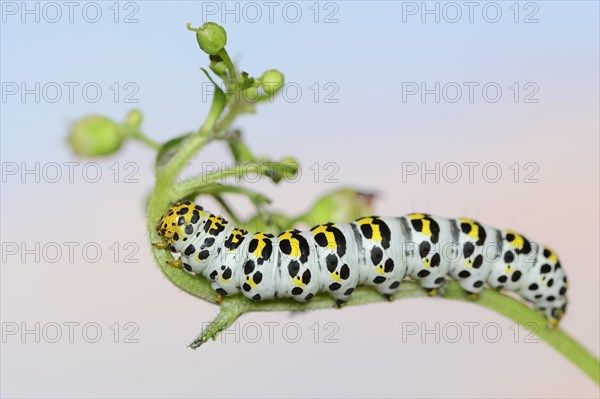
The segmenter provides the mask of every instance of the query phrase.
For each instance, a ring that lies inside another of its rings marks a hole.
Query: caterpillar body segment
[[[329,293],[339,305],[347,301],[357,286],[366,285],[373,287],[389,298],[397,291],[402,281],[407,278],[417,281],[431,294],[442,290],[447,278],[455,279],[465,291],[476,296],[486,285],[515,292],[544,314],[552,324],[557,324],[566,311],[567,280],[557,256],[551,249],[528,240],[525,236],[511,230],[499,230],[466,218],[450,219],[419,213],[398,217],[363,217],[351,223],[328,223],[316,226],[309,231],[287,230],[276,236],[262,232],[253,233],[232,226],[228,221],[190,202],[174,204],[157,223],[157,232],[164,238],[168,249],[179,254],[182,267],[189,273],[200,274],[210,281],[214,290],[221,296],[241,294],[255,301],[288,297],[300,302],[310,301],[318,293]]]

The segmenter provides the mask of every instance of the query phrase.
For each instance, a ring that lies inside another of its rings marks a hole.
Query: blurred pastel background
[[[281,98],[238,121],[253,151],[278,158],[292,154],[304,167],[298,182],[273,186],[264,181],[251,186],[273,197],[273,208],[299,214],[321,193],[347,185],[377,192],[376,212],[385,216],[420,211],[446,216],[471,216],[491,226],[510,227],[557,250],[570,279],[570,308],[562,326],[596,355],[600,352],[599,267],[599,8],[597,2],[497,3],[502,13],[498,23],[487,22],[481,14],[486,2],[480,2],[470,23],[466,6],[459,22],[451,23],[453,12],[436,23],[431,15],[421,23],[422,2],[279,2],[270,23],[267,7],[258,1],[263,16],[258,20],[245,3],[140,1],[97,3],[103,14],[97,23],[86,22],[81,13],[87,2],[78,3],[72,24],[63,5],[62,19],[54,23],[22,13],[21,6],[44,8],[44,3],[3,2],[1,32],[1,152],[3,167],[61,164],[63,176],[56,184],[30,174],[3,175],[1,199],[1,241],[27,245],[79,242],[72,262],[65,251],[57,263],[4,253],[1,274],[2,327],[97,322],[103,334],[98,343],[86,343],[78,329],[72,343],[65,337],[56,343],[6,333],[1,348],[1,397],[498,397],[599,397],[598,386],[545,343],[527,343],[525,330],[515,329],[511,321],[472,304],[423,299],[295,315],[281,313],[248,315],[239,320],[241,329],[249,323],[286,323],[299,323],[303,336],[298,343],[289,343],[277,329],[273,340],[211,342],[195,352],[185,347],[217,312],[217,308],[180,292],[163,277],[151,258],[145,234],[144,199],[153,186],[153,153],[140,145],[128,144],[118,155],[98,161],[103,175],[98,183],[88,183],[81,175],[84,160],[72,156],[65,139],[70,123],[87,113],[100,113],[121,120],[133,106],[144,111],[144,131],[160,142],[200,126],[210,104],[202,100],[203,75],[198,69],[208,63],[184,23],[198,25],[209,19],[226,26],[229,53],[246,71],[256,75],[275,67],[303,90],[297,102]],[[503,175],[498,183],[487,182],[476,168],[473,183],[466,176],[454,183],[419,174],[402,177],[403,162],[434,164],[474,162],[500,164]],[[402,97],[403,82],[481,83],[471,104],[465,95],[456,103]],[[436,323],[458,323],[466,334],[465,323],[481,323],[471,344],[465,336],[456,344],[430,336],[401,338],[408,325],[433,329]],[[70,103],[65,86],[62,98],[52,104],[49,92],[36,103],[34,95],[8,95],[11,84],[79,82]],[[202,162],[227,162],[226,149],[214,144],[187,171],[199,171]],[[480,86],[494,81],[504,90],[498,103],[484,101]],[[80,92],[85,82],[95,82],[104,90],[98,103],[87,102]],[[84,260],[81,247],[92,241],[104,250],[98,263]],[[494,344],[483,338],[480,326],[496,322],[503,336]],[[336,183],[324,181],[326,162],[337,163]],[[123,343],[128,321],[139,327],[134,336],[138,343]],[[527,82],[535,83],[537,103],[524,103]],[[125,263],[126,243],[139,246],[134,263]],[[325,342],[327,322],[335,323],[337,344]],[[135,103],[124,103],[127,82],[136,84]],[[527,162],[538,165],[534,183],[525,183]],[[80,162],[71,184],[64,162]],[[454,12],[442,3],[426,3],[426,7]],[[310,165],[320,164],[321,174],[316,183]],[[521,91],[518,103],[510,87],[517,81]],[[110,87],[117,81],[121,91],[117,102]],[[298,8],[303,12],[297,23],[287,22]],[[519,182],[514,182],[514,162],[520,165]],[[123,182],[133,169],[137,183]],[[245,201],[235,205],[247,213],[251,207]],[[320,334],[315,344],[314,323],[318,321]],[[115,262],[112,244],[122,249]],[[129,161],[140,168],[124,169]],[[237,13],[221,15],[225,7]],[[137,23],[122,23],[127,15]],[[523,23],[527,15],[538,23]],[[321,89],[316,100],[314,83]],[[115,183],[114,168],[121,172]]]

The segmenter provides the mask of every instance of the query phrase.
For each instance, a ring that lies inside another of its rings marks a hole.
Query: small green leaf
[[[164,167],[168,162],[175,154],[184,142],[192,133],[186,133],[185,135],[179,136],[168,141],[162,145],[158,151],[155,162],[155,170],[158,171]]]
[[[251,87],[256,87],[257,85],[257,83],[255,79],[253,78],[246,78],[241,82],[240,87],[240,89],[243,90],[247,89]]]
[[[255,157],[250,150],[242,138],[242,133],[238,130],[229,133],[227,137],[227,143],[231,153],[236,163],[253,162],[255,161]]]
[[[216,83],[205,68],[200,68],[201,70],[207,77],[215,87],[218,87],[217,83]]]
[[[226,105],[227,101],[227,96],[219,86],[215,84],[215,91],[210,110],[205,122],[200,132],[205,129],[205,126],[211,126],[210,131],[203,132],[208,135],[212,130]]]

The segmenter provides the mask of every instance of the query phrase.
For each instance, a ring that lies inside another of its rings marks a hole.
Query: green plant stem
[[[547,327],[547,321],[543,316],[523,303],[517,300],[492,289],[485,289],[477,300],[468,299],[465,293],[455,281],[449,281],[447,290],[442,298],[447,299],[464,301],[483,306],[511,319],[523,327],[535,333],[569,360],[598,384],[600,384],[600,363],[597,358],[560,328],[554,329]],[[226,298],[221,304],[222,312],[208,328],[189,346],[196,348],[210,339],[214,339],[222,331],[228,327],[241,315],[248,312],[271,311],[305,311],[321,309],[330,309],[334,307],[335,301],[327,295],[320,294],[307,303],[299,303],[290,299],[285,299],[256,302],[247,299],[239,295]],[[369,287],[359,287],[345,306],[353,306],[387,301],[381,294]],[[404,281],[395,295],[395,300],[419,297],[427,297],[426,293],[417,282]]]
[[[184,189],[181,189],[178,184],[174,189],[172,196],[176,198],[180,198],[187,197],[191,195],[209,194],[234,193],[243,194],[250,198],[255,203],[269,203],[270,199],[262,194],[246,188],[245,187],[224,185],[220,184],[211,183],[195,186],[188,186]]]
[[[153,149],[158,150],[161,146],[161,144],[151,139],[140,132],[139,131],[140,134],[131,135],[130,137],[134,139],[147,145]]]
[[[145,144],[154,150],[158,150],[161,146],[161,144],[153,140],[144,134],[143,132],[136,128],[124,127],[122,131],[124,136],[135,140]]]
[[[229,109],[227,114],[221,119],[217,125],[216,130],[218,132],[222,132],[229,128],[238,116],[244,113],[255,113],[255,104],[242,101],[239,97],[241,92],[231,89],[233,91],[229,94],[228,107]]]
[[[162,183],[168,185],[172,183],[177,175],[189,161],[205,144],[211,140],[211,133],[223,110],[227,101],[226,96],[221,89],[215,86],[215,95],[208,115],[204,123],[197,133],[193,134],[179,149],[175,154],[160,171],[157,176],[157,184]],[[169,191],[169,186],[160,189]]]
[[[208,116],[198,132],[190,136],[185,145],[179,147],[175,154],[157,174],[156,183],[148,202],[147,215],[147,229],[150,243],[162,242],[156,231],[156,223],[170,204],[173,197],[173,188],[176,176],[187,163],[210,139],[210,133],[213,129],[223,110],[227,100],[222,90],[215,88],[215,93]],[[190,275],[179,269],[169,266],[166,262],[173,259],[167,251],[159,250],[155,247],[151,247],[153,254],[161,270],[171,282],[184,291],[196,296],[207,298],[214,294],[209,284],[197,277],[189,279]]]
[[[235,67],[226,50],[223,48],[218,54],[221,58],[227,68],[229,77],[229,82],[226,82],[233,84],[233,85],[237,84],[237,80],[238,78],[237,73],[235,69]],[[229,87],[231,85],[227,84],[228,88]]]
[[[210,323],[208,327],[203,330],[200,336],[193,341],[189,346],[190,348],[195,349],[211,339],[215,339],[221,332],[225,330],[234,323],[236,319],[244,313],[248,311],[248,304],[242,301],[233,301],[222,303],[220,307],[220,311],[216,318]]]
[[[213,198],[220,204],[224,211],[235,225],[239,226],[243,223],[242,221],[236,213],[222,196],[218,194],[212,194]]]
[[[221,180],[223,180],[229,177],[234,177],[241,178],[251,173],[257,173],[261,175],[265,175],[274,167],[268,163],[258,162],[251,162],[247,163],[243,163],[227,169],[223,169],[211,174],[197,176],[178,183],[176,190],[181,193],[188,193],[195,190],[199,187],[206,185],[210,185]]]
[[[232,93],[229,97],[228,106],[228,111],[218,123],[216,129],[217,132],[222,132],[229,128],[236,118],[243,112],[239,102],[235,100],[236,93]]]

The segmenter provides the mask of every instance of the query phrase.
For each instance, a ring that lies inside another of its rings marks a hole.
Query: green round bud
[[[298,161],[291,157],[285,157],[278,162],[282,165],[282,178],[288,181],[293,181],[297,176],[300,169],[300,165]]]
[[[252,86],[242,91],[242,95],[244,100],[249,102],[253,102],[257,101],[258,97],[258,90],[256,87]]]
[[[110,154],[118,150],[123,141],[123,137],[120,131],[120,126],[105,116],[91,115],[78,120],[72,127],[69,136],[69,141],[72,148],[76,154],[83,156],[98,156]]]
[[[298,162],[294,159],[290,157],[287,157],[278,162],[269,162],[269,167],[267,171],[266,175],[270,177],[274,183],[279,183],[282,179],[289,182],[293,182],[298,174],[300,166]]]
[[[126,117],[125,124],[131,127],[137,127],[141,126],[142,120],[142,115],[141,111],[137,109],[133,109],[128,113]]]
[[[284,75],[280,72],[274,69],[270,70],[264,72],[260,78],[261,86],[266,94],[272,95],[276,93],[283,87],[284,83]]]
[[[264,215],[260,214],[255,215],[251,218],[245,223],[246,228],[252,231],[257,231],[268,232],[274,234],[280,231],[289,229],[293,227],[293,221],[287,216],[281,213],[275,212],[271,213],[266,221]]]
[[[324,195],[318,199],[307,213],[298,219],[309,224],[320,224],[331,220],[344,222],[353,220],[373,212],[373,202],[375,195],[370,193],[364,193],[348,188],[343,188]]]
[[[226,74],[227,70],[227,68],[224,62],[220,61],[212,61],[210,65],[210,67],[213,71],[213,72],[219,76],[222,76]]]
[[[224,48],[227,42],[227,37],[225,29],[216,23],[208,22],[196,31],[196,36],[198,44],[203,51],[210,55],[215,55]]]

